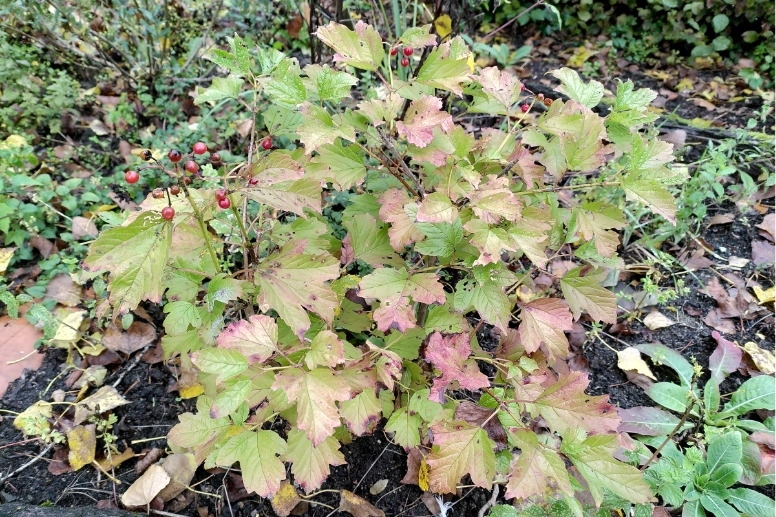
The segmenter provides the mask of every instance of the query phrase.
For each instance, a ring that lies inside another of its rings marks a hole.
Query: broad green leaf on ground
[[[509,189],[509,179],[505,177],[498,178],[494,176],[486,183],[480,184],[474,192],[468,194],[471,204],[472,209],[477,217],[490,224],[498,224],[502,217],[510,221],[517,221],[520,217],[520,213],[523,205]]]
[[[511,316],[511,311],[514,305],[505,294],[503,288],[494,282],[489,281],[482,284],[470,279],[464,279],[457,284],[454,299],[454,305],[457,312],[465,313],[472,309],[476,310],[485,321],[506,332]]]
[[[500,105],[504,107],[505,113],[519,100],[521,89],[520,81],[513,75],[505,71],[501,71],[496,67],[488,67],[481,70],[479,76],[480,83],[484,92]]]
[[[619,236],[611,229],[620,229],[626,226],[622,211],[611,205],[600,202],[584,203],[576,212],[578,226],[582,238],[588,241],[594,241],[598,253],[604,257],[613,257],[619,245]]]
[[[761,375],[749,379],[745,382],[733,393],[731,398],[725,405],[721,413],[727,415],[734,415],[741,416],[750,411],[757,410],[772,410],[776,409],[776,395],[773,377],[765,375]]]
[[[538,413],[547,421],[551,428],[564,436],[572,434],[579,429],[583,429],[589,433],[607,433],[616,432],[620,421],[614,406],[608,402],[608,396],[591,396],[586,394],[585,390],[589,383],[587,374],[576,371],[571,371],[545,390],[535,402],[527,405],[533,413]]]
[[[429,338],[425,350],[425,359],[442,372],[441,378],[435,378],[430,393],[429,399],[443,404],[445,400],[445,390],[452,381],[457,381],[462,389],[476,390],[490,385],[488,377],[481,373],[475,360],[470,358],[470,339],[468,333],[461,333],[449,336],[444,336],[438,332],[434,332]]]
[[[298,428],[305,431],[308,437],[316,447],[320,445],[327,437],[332,436],[336,427],[340,425],[339,412],[335,402],[347,400],[351,398],[350,388],[344,380],[336,375],[328,368],[317,368],[311,371],[306,371],[299,368],[284,369],[277,373],[272,387],[276,390],[283,390],[291,403],[296,402],[298,417]]]
[[[458,218],[458,209],[447,196],[440,192],[434,192],[427,195],[421,203],[418,208],[416,219],[418,222],[435,223],[454,223]]]
[[[375,395],[373,390],[368,389],[363,391],[351,399],[340,403],[340,413],[348,428],[355,436],[361,436],[372,432],[381,418],[381,408],[380,403]]]
[[[422,422],[420,415],[416,413],[411,414],[407,407],[403,407],[394,412],[388,420],[385,426],[385,431],[394,433],[394,439],[395,443],[407,449],[420,445],[420,429]]]
[[[311,159],[307,167],[308,175],[317,179],[326,180],[338,185],[341,190],[347,190],[356,185],[361,185],[366,175],[366,169],[363,152],[355,145],[343,146],[338,143],[326,144],[318,148],[318,154]]]
[[[753,490],[745,488],[733,488],[728,490],[729,496],[727,500],[731,503],[741,512],[754,517],[771,517],[776,513],[774,499]]]
[[[430,472],[429,484],[432,492],[443,494],[456,492],[456,486],[464,475],[469,474],[473,483],[477,486],[490,490],[495,472],[495,454],[493,450],[495,444],[488,436],[486,431],[479,427],[473,426],[464,421],[453,421],[434,424],[432,428],[434,443],[431,453],[426,457]]]
[[[390,93],[383,99],[374,99],[357,103],[358,112],[369,120],[373,126],[378,127],[386,123],[395,120],[405,100],[395,93]]]
[[[216,375],[222,381],[238,375],[247,369],[248,365],[248,359],[242,354],[240,350],[219,348],[208,348],[191,354],[191,358],[192,362],[200,371]]]
[[[621,420],[618,430],[622,432],[635,433],[648,436],[665,436],[672,432],[679,422],[679,418],[661,409],[654,407],[640,407],[642,406],[625,409],[618,408],[618,413]],[[685,424],[684,428],[692,427],[690,422]]]
[[[304,102],[299,109],[302,116],[302,122],[296,130],[300,140],[304,146],[307,155],[327,144],[334,144],[337,138],[341,138],[350,142],[355,142],[355,128],[344,120],[341,114],[334,117],[324,109],[308,102]]]
[[[474,265],[483,265],[501,262],[501,255],[503,250],[511,251],[515,251],[514,242],[505,229],[498,227],[492,227],[484,221],[473,218],[464,225],[464,229],[472,234],[470,243],[480,251],[480,255],[474,263]]]
[[[303,80],[310,94],[307,100],[314,101],[327,101],[338,103],[344,98],[349,96],[351,88],[358,83],[358,79],[354,76],[345,72],[334,70],[327,65],[310,64],[304,67],[304,71],[309,78]]]
[[[560,490],[568,495],[573,495],[567,469],[563,460],[555,451],[545,448],[539,444],[536,434],[528,429],[511,428],[510,433],[510,440],[519,446],[521,453],[517,460],[513,462],[510,468],[509,480],[506,486],[505,499],[520,498],[525,500],[534,495],[543,495],[551,480]]]
[[[377,268],[385,266],[400,267],[404,266],[405,261],[394,252],[388,237],[388,228],[381,224],[378,224],[374,217],[368,214],[360,214],[342,223],[348,233],[343,241],[343,247],[341,261],[344,266],[359,260]]]
[[[194,448],[211,441],[211,440],[227,431],[232,424],[229,418],[211,419],[207,413],[201,413],[195,414],[189,413],[185,413],[178,416],[180,423],[174,426],[170,431],[168,435],[170,442],[178,447],[185,448]]]
[[[329,437],[317,446],[312,443],[304,432],[292,428],[288,435],[288,448],[286,453],[281,457],[283,461],[291,463],[291,472],[294,477],[294,482],[298,485],[307,493],[319,488],[330,473],[330,466],[336,466],[346,464],[345,458],[339,450],[339,442],[333,437]]]
[[[591,109],[597,106],[603,97],[604,89],[604,85],[598,81],[592,80],[586,84],[579,76],[578,72],[566,67],[551,72],[555,77],[561,81],[562,85],[555,88],[555,91],[566,95],[571,99]]]
[[[194,104],[199,105],[209,102],[213,102],[229,98],[236,99],[240,94],[244,81],[242,78],[231,75],[225,78],[217,77],[213,78],[211,85],[207,88],[199,90],[197,97],[194,100]]]
[[[126,227],[117,227],[101,232],[100,236],[91,244],[88,255],[83,264],[85,269],[91,272],[110,271],[109,300],[119,313],[125,313],[136,308],[140,301],[160,302],[164,288],[161,279],[169,254],[172,231],[172,225],[160,217],[157,213],[145,212]]]
[[[267,187],[249,187],[244,190],[247,197],[253,200],[280,210],[285,210],[306,218],[305,208],[321,214],[321,190],[320,182],[312,178],[302,178],[288,185],[275,185]]]
[[[563,300],[555,298],[540,298],[523,305],[521,313],[521,323],[518,329],[518,337],[528,353],[535,352],[544,343],[550,359],[564,359],[568,354],[568,340],[563,331],[572,331],[572,316],[568,306]]]
[[[307,95],[306,89],[297,64],[290,59],[283,59],[275,68],[270,76],[260,79],[265,93],[269,96],[273,104],[288,108],[294,108],[306,101]]]
[[[405,30],[403,34],[399,37],[399,42],[407,46],[414,48],[421,48],[425,46],[434,46],[437,42],[437,36],[430,33],[431,28],[431,24],[427,24],[419,27],[411,27]]]
[[[382,39],[377,31],[371,26],[359,20],[353,30],[343,25],[333,22],[323,27],[319,27],[315,34],[325,44],[335,50],[334,61],[343,63],[359,69],[374,71],[383,63],[384,51]]]
[[[277,349],[278,335],[278,326],[272,318],[262,315],[254,315],[246,319],[232,322],[220,333],[217,339],[217,345],[221,348],[237,350],[247,358],[249,364],[262,363],[271,357]]]
[[[615,459],[614,455],[618,447],[616,435],[594,435],[581,440],[585,434],[581,433],[576,440],[564,440],[561,450],[573,463],[588,483],[589,489],[597,505],[601,504],[603,500],[603,489],[608,490],[618,496],[635,504],[642,504],[653,501],[652,493],[648,484],[643,480],[642,473],[636,468]]]
[[[279,490],[281,483],[286,477],[285,465],[278,459],[278,455],[286,454],[287,444],[276,432],[267,430],[257,431],[245,431],[229,439],[218,452],[217,464],[228,468],[239,461],[243,482],[247,491],[256,493],[261,497],[270,498]]]
[[[422,148],[427,146],[434,139],[433,129],[439,127],[444,133],[450,133],[454,127],[452,116],[442,109],[442,100],[436,97],[425,95],[411,102],[403,121],[398,121],[396,125],[399,135],[405,136],[408,142]]]
[[[673,195],[659,182],[639,177],[639,175],[633,174],[625,176],[622,183],[622,187],[626,194],[626,199],[630,201],[636,201],[647,207],[655,213],[661,215],[674,225],[676,224],[676,213],[677,209]]]
[[[456,36],[452,41],[442,44],[436,49],[431,51],[416,75],[416,81],[424,85],[453,92],[460,97],[463,93],[463,84],[469,82],[471,70],[468,63],[468,58],[470,52],[461,38]]]
[[[310,371],[319,366],[326,366],[332,368],[339,364],[345,362],[345,355],[344,344],[334,332],[327,330],[322,330],[315,336],[310,344],[310,349],[305,355],[305,363]]]
[[[600,285],[606,276],[606,271],[592,271],[590,266],[576,267],[565,274],[561,281],[561,288],[565,298],[571,309],[575,320],[579,319],[583,310],[587,312],[594,320],[609,323],[616,323],[616,299],[615,294]]]
[[[325,282],[339,277],[339,268],[337,259],[327,254],[311,255],[304,254],[306,241],[296,241],[290,243],[264,260],[256,270],[255,282],[259,287],[258,304],[261,311],[276,310],[283,320],[301,339],[310,327],[310,319],[307,311],[314,312],[330,323],[334,317],[334,310],[339,304],[336,295]]]
[[[304,176],[305,170],[299,162],[283,151],[274,151],[262,158],[251,166],[248,173],[251,178],[250,185],[258,187],[267,187],[279,183],[293,181],[300,179]]]
[[[412,208],[417,212],[417,204],[411,201],[408,194],[405,190],[395,189],[389,189],[380,196],[379,201],[380,206],[379,211],[379,218],[385,222],[391,224],[388,233],[391,246],[397,251],[403,251],[405,246],[423,239],[425,235],[416,228],[413,218],[408,213],[407,209]]]

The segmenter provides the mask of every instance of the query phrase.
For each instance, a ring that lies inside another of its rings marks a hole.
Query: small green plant
[[[585,313],[596,321],[616,322],[616,296],[601,285],[607,273],[601,267],[618,261],[616,229],[626,225],[621,210],[600,201],[568,209],[559,202],[558,191],[619,184],[630,198],[673,220],[676,206],[665,185],[674,181],[671,146],[641,133],[654,92],[634,89],[632,82],[620,82],[612,112],[604,118],[592,110],[602,100],[604,85],[584,82],[569,68],[552,72],[568,101],[532,94],[513,76],[494,67],[474,71],[472,52],[459,36],[440,45],[428,26],[411,28],[389,43],[372,27],[360,21],[352,29],[332,22],[316,33],[345,71],[316,63],[303,67],[274,49],[250,48],[237,35],[230,40],[230,51],[212,50],[206,57],[231,72],[198,92],[196,103],[207,107],[237,98],[255,124],[246,161],[227,164],[213,158],[216,147],[197,144],[135,169],[141,179],[150,171],[168,178],[122,225],[102,232],[83,263],[89,278],[109,272],[109,300],[117,317],[134,309],[143,300],[165,303],[163,350],[199,381],[180,386],[182,396],[198,396],[196,413],[184,413],[167,438],[173,446],[190,450],[206,467],[240,465],[246,488],[266,498],[276,494],[289,469],[295,483],[308,492],[320,487],[332,466],[344,463],[340,442],[372,432],[382,417],[396,444],[421,452],[433,493],[454,493],[464,475],[481,488],[504,483],[507,497],[524,499],[543,494],[550,483],[570,508],[582,509],[565,462],[572,462],[586,481],[595,503],[601,505],[605,489],[637,505],[653,498],[637,469],[615,459],[619,418],[606,398],[586,395],[587,376],[577,371],[558,378],[549,366],[569,352],[565,331]],[[601,171],[609,153],[617,153],[618,169],[585,185],[560,185],[568,171]],[[547,273],[549,260],[561,253],[577,264],[546,288],[534,288],[530,279]],[[450,113],[488,113],[501,123],[469,134]],[[477,341],[476,330],[486,325],[501,338],[497,348],[485,350]],[[531,425],[540,417],[552,431],[538,434]],[[527,111],[542,109],[536,124],[527,124]]]

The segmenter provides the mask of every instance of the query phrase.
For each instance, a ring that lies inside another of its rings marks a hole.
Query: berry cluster
[[[540,93],[535,95],[535,100],[543,104],[548,107],[552,105],[553,100],[549,98],[546,98],[544,94]],[[531,106],[527,98],[520,107],[522,112],[525,113],[529,111]],[[525,85],[521,85],[521,92],[527,91],[532,94],[533,92],[526,89]]]
[[[405,47],[401,50],[404,57],[401,58],[400,63],[402,67],[408,67],[410,63],[409,57],[413,55],[414,51],[413,47]],[[396,56],[399,51],[399,47],[392,47],[390,51],[390,56]]]

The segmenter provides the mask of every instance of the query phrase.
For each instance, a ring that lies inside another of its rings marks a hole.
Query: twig
[[[121,373],[118,379],[112,385],[115,389],[119,385],[127,373],[134,369],[140,361],[142,357],[145,353],[150,347],[150,345],[148,345],[142,349],[140,353],[136,356],[132,364],[125,370]]]
[[[538,0],[537,2],[527,8],[507,22],[492,31],[485,36],[482,40],[483,43],[504,29],[509,26],[521,17],[540,5],[544,3],[544,0]]]
[[[53,446],[53,444],[49,444],[46,448],[35,457],[12,472],[6,475],[0,479],[0,484],[2,484],[13,476],[19,473],[34,463],[39,460],[49,452]]]
[[[486,511],[490,509],[494,505],[499,494],[499,484],[494,483],[493,493],[489,501],[482,507],[480,509],[478,513],[478,517],[484,517]]]
[[[665,446],[682,427],[686,421],[693,407],[694,403],[690,402],[687,407],[681,419],[674,429],[673,429],[659,447],[654,451],[652,455],[640,469],[642,472],[654,461]]]
[[[380,454],[373,462],[367,470],[359,481],[358,483],[353,490],[354,494],[356,492],[355,491],[360,485],[362,483],[366,476],[371,470],[384,453],[387,449],[390,444],[391,443],[388,443]]]

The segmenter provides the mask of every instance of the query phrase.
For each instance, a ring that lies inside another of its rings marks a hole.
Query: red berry
[[[138,172],[133,170],[130,170],[125,172],[125,181],[130,184],[133,184],[138,182],[140,178],[140,176]]]
[[[220,208],[224,209],[228,209],[231,205],[229,198],[224,197],[226,198],[220,199],[218,200],[218,204]]]
[[[271,137],[268,137],[264,139],[261,144],[264,150],[270,150],[272,146],[272,142]]]
[[[179,185],[173,185],[171,186],[170,186],[169,190],[171,194],[176,196],[179,195],[180,191],[181,190]]]
[[[141,158],[145,161],[149,161],[152,157],[152,152],[149,150],[142,150],[140,154]]]
[[[212,154],[211,152],[210,159],[211,163],[216,164],[221,162],[221,157],[219,153],[217,152],[213,152]]]
[[[412,55],[414,52],[413,48],[409,47],[405,47],[404,49],[403,47],[403,54],[408,57]]]
[[[173,149],[168,152],[168,158],[174,163],[176,163],[180,161],[182,157],[182,155],[179,150]]]
[[[549,106],[548,107],[552,105],[553,100],[549,98],[545,98],[543,102],[544,102],[545,106]]]
[[[402,67],[408,67],[410,63],[409,59],[405,57],[406,58],[402,58],[400,63]]]
[[[522,112],[525,113],[529,111],[530,107],[528,104],[522,104],[521,107]]]
[[[175,211],[173,207],[169,206],[166,207],[161,210],[161,214],[164,219],[169,221],[172,220],[175,215]]]
[[[391,47],[390,54],[392,56],[396,56],[398,53],[398,47],[393,47],[392,49]]]
[[[249,185],[254,185],[258,184],[259,180],[257,177],[251,177],[249,180]]]
[[[199,169],[199,165],[194,161],[190,160],[186,162],[184,167],[186,171],[190,173],[191,174],[195,174],[197,173]]]
[[[193,181],[189,178],[188,177],[184,177],[183,180],[182,180],[185,185],[190,185],[192,182]]]
[[[193,145],[193,150],[194,154],[201,155],[207,152],[207,145],[202,142],[198,142]]]
[[[545,97],[544,94],[540,93],[538,95],[537,93],[536,99],[539,101],[543,101]]]
[[[226,198],[227,194],[226,190],[222,188],[220,188],[215,191],[215,198],[220,201],[221,200]]]

